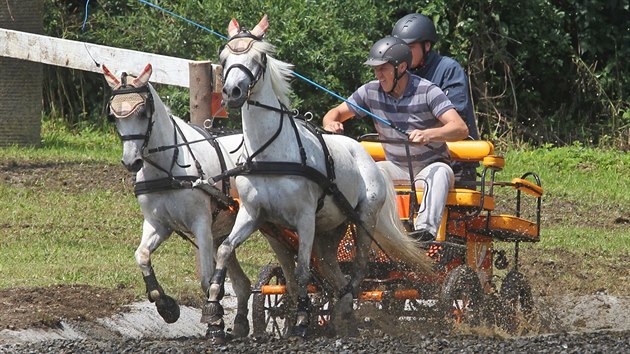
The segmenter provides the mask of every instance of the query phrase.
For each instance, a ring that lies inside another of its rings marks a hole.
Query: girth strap
[[[299,163],[291,162],[259,162],[253,161],[248,164],[243,164],[225,172],[224,174],[213,178],[218,180],[222,178],[243,175],[293,175],[307,178],[315,182],[325,191],[329,190],[331,184],[333,184],[328,178],[313,167]]]
[[[134,184],[134,193],[137,197],[139,195],[176,189],[189,189],[198,188],[220,203],[220,209],[227,209],[238,210],[238,203],[228,194],[209,184],[200,184],[196,185],[193,183],[200,179],[196,176],[175,176],[171,178],[167,177],[153,180],[138,182]],[[214,217],[218,213],[218,209],[213,214]]]
[[[158,179],[136,182],[134,185],[134,193],[136,196],[149,193],[165,191],[175,189],[192,189],[192,182],[196,181],[200,177],[196,176],[174,176],[172,177],[166,177]]]

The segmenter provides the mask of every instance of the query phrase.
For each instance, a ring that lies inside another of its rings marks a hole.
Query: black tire
[[[534,306],[533,296],[530,285],[523,274],[517,271],[513,270],[507,274],[502,283],[500,294],[505,303],[516,311],[527,315],[532,313]]]
[[[507,274],[502,283],[500,291],[500,296],[505,308],[505,315],[501,323],[502,327],[511,332],[516,330],[520,321],[526,319],[532,315],[534,308],[534,301],[530,285],[523,274],[513,269]]]
[[[288,328],[285,324],[288,319],[289,310],[288,297],[287,293],[281,294],[263,294],[258,292],[253,295],[252,302],[252,318],[253,332],[254,336],[258,336],[267,334],[281,338],[286,335]],[[276,264],[269,264],[264,267],[259,274],[258,281],[254,288],[259,291],[263,285],[286,285],[286,279],[280,266]]]
[[[484,315],[483,311],[484,301],[484,293],[477,275],[468,265],[461,265],[449,271],[443,284],[440,296],[438,300],[438,309],[441,315],[449,322],[454,322],[455,324],[464,323],[472,325],[480,325]]]

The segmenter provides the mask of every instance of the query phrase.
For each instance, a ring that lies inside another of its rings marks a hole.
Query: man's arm
[[[465,139],[468,135],[468,128],[466,124],[462,119],[455,109],[451,108],[438,117],[437,118],[442,124],[442,126],[423,130],[417,129],[412,131],[409,135],[409,140],[416,143],[427,144],[432,142],[456,141]]]
[[[330,132],[337,133],[343,133],[344,128],[342,123],[347,120],[354,116],[354,112],[350,110],[349,106],[346,102],[342,102],[342,103],[328,111],[324,116],[322,120],[322,125],[325,130]]]

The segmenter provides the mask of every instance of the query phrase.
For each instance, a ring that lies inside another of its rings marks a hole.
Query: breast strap
[[[276,111],[280,113],[280,124],[278,130],[267,143],[264,144],[262,148],[253,153],[245,162],[219,175],[212,178],[215,182],[224,178],[241,175],[293,175],[307,178],[316,183],[322,188],[322,193],[318,199],[317,204],[317,211],[321,210],[325,195],[331,195],[344,214],[353,221],[358,221],[358,216],[348,201],[343,194],[338,188],[335,182],[334,161],[324,140],[322,132],[304,120],[306,128],[318,138],[324,154],[326,172],[326,176],[318,170],[312,167],[307,165],[306,155],[296,122],[297,115],[287,114],[291,113],[283,107],[279,109],[256,102],[250,102],[250,104]],[[282,120],[285,114],[288,116],[296,136],[301,158],[301,163],[295,162],[280,162],[254,161],[251,159],[265,148],[278,136],[282,126]]]

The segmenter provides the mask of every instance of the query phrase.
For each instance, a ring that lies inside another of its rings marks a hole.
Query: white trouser
[[[425,194],[421,202],[418,215],[415,220],[414,225],[414,230],[426,230],[435,236],[440,225],[447,199],[449,190],[454,186],[454,174],[450,166],[441,162],[435,162],[421,170],[414,178],[415,186],[418,191],[423,190]],[[410,180],[408,171],[401,168],[389,161],[381,161],[376,163],[385,176],[395,181],[400,180],[408,181]]]

